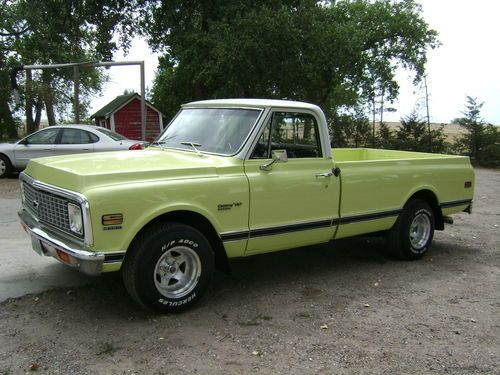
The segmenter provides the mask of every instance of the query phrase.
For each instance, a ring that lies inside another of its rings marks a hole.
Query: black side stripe
[[[251,229],[250,232],[250,237],[258,237],[285,233],[305,230],[329,227],[331,226],[332,220],[324,220],[322,221],[312,222],[306,223],[286,225],[285,226],[265,228]]]
[[[247,231],[235,232],[221,234],[221,237],[222,241],[233,241],[237,240],[248,239],[249,233],[248,229]]]
[[[283,226],[263,228],[252,229],[249,231],[241,231],[221,234],[222,241],[231,241],[240,240],[259,237],[286,233],[313,229],[324,228],[341,224],[355,223],[357,222],[373,220],[388,217],[397,216],[403,210],[400,209],[394,210],[376,213],[352,216],[338,219],[325,220],[313,222],[287,225]]]
[[[398,214],[402,212],[402,209],[398,209],[396,210],[386,211],[382,212],[352,216],[348,217],[344,217],[340,218],[340,224],[345,224],[358,222],[362,221],[366,221],[378,219],[395,216],[400,215]]]
[[[472,199],[465,199],[463,200],[458,200],[454,201],[442,202],[440,205],[441,208],[451,207],[460,206],[468,204],[472,202]]]
[[[105,263],[111,263],[116,262],[123,261],[124,257],[125,257],[125,253],[113,253],[109,254],[105,254],[104,264]]]

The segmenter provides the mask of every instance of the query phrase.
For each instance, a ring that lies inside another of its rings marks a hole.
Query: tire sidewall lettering
[[[188,297],[181,300],[175,301],[177,300],[170,300],[163,298],[159,298],[158,301],[160,304],[171,307],[184,305],[190,302],[194,299],[196,298],[196,292],[192,292]]]
[[[178,240],[172,240],[165,243],[161,245],[161,252],[163,253],[174,247],[179,246],[184,246],[192,248],[194,250],[198,248],[199,248],[199,244],[196,241],[184,238],[182,238]]]
[[[424,213],[425,214],[430,218],[432,217],[432,213],[430,212],[429,211],[429,210],[425,208],[422,208],[415,212],[413,219],[414,218],[420,214],[420,213]]]

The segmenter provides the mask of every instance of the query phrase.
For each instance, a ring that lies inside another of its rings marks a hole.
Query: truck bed
[[[432,197],[437,206],[441,207],[443,214],[448,215],[463,210],[470,202],[473,196],[473,185],[474,177],[468,158],[461,156],[363,148],[356,149],[336,148],[331,150],[334,162],[341,171],[341,203],[340,216],[350,218],[366,217],[370,215],[380,217],[387,212],[396,214],[370,221],[360,221],[352,222],[347,225],[341,225],[337,233],[336,238],[348,237],[372,231],[382,231],[391,228],[397,217],[397,213],[402,210],[406,202],[417,192]],[[464,186],[467,180],[469,188]]]
[[[378,149],[364,148],[333,148],[332,153],[334,161],[339,162],[352,162],[371,161],[394,160],[403,161],[401,160],[416,159],[451,159],[455,158],[462,159],[463,157],[454,155],[436,154],[431,153],[415,152],[402,151]]]

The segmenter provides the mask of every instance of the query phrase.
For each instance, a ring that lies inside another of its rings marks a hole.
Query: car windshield
[[[189,150],[195,152],[206,152],[225,155],[231,155],[236,153],[240,148],[260,115],[261,110],[252,109],[228,108],[189,108],[182,109],[157,140],[153,143],[163,147]]]
[[[104,128],[96,127],[98,128],[95,128],[97,131],[102,133],[106,135],[112,139],[116,141],[128,140],[127,139],[127,138],[119,134]]]

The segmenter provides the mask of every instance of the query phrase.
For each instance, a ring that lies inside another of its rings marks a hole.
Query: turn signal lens
[[[142,145],[140,143],[136,143],[132,145],[129,148],[129,150],[140,150],[142,149]]]
[[[71,264],[70,256],[66,253],[60,250],[56,249],[57,254],[60,260],[68,264]]]
[[[108,214],[102,216],[102,224],[105,225],[121,225],[123,222],[123,214]]]

